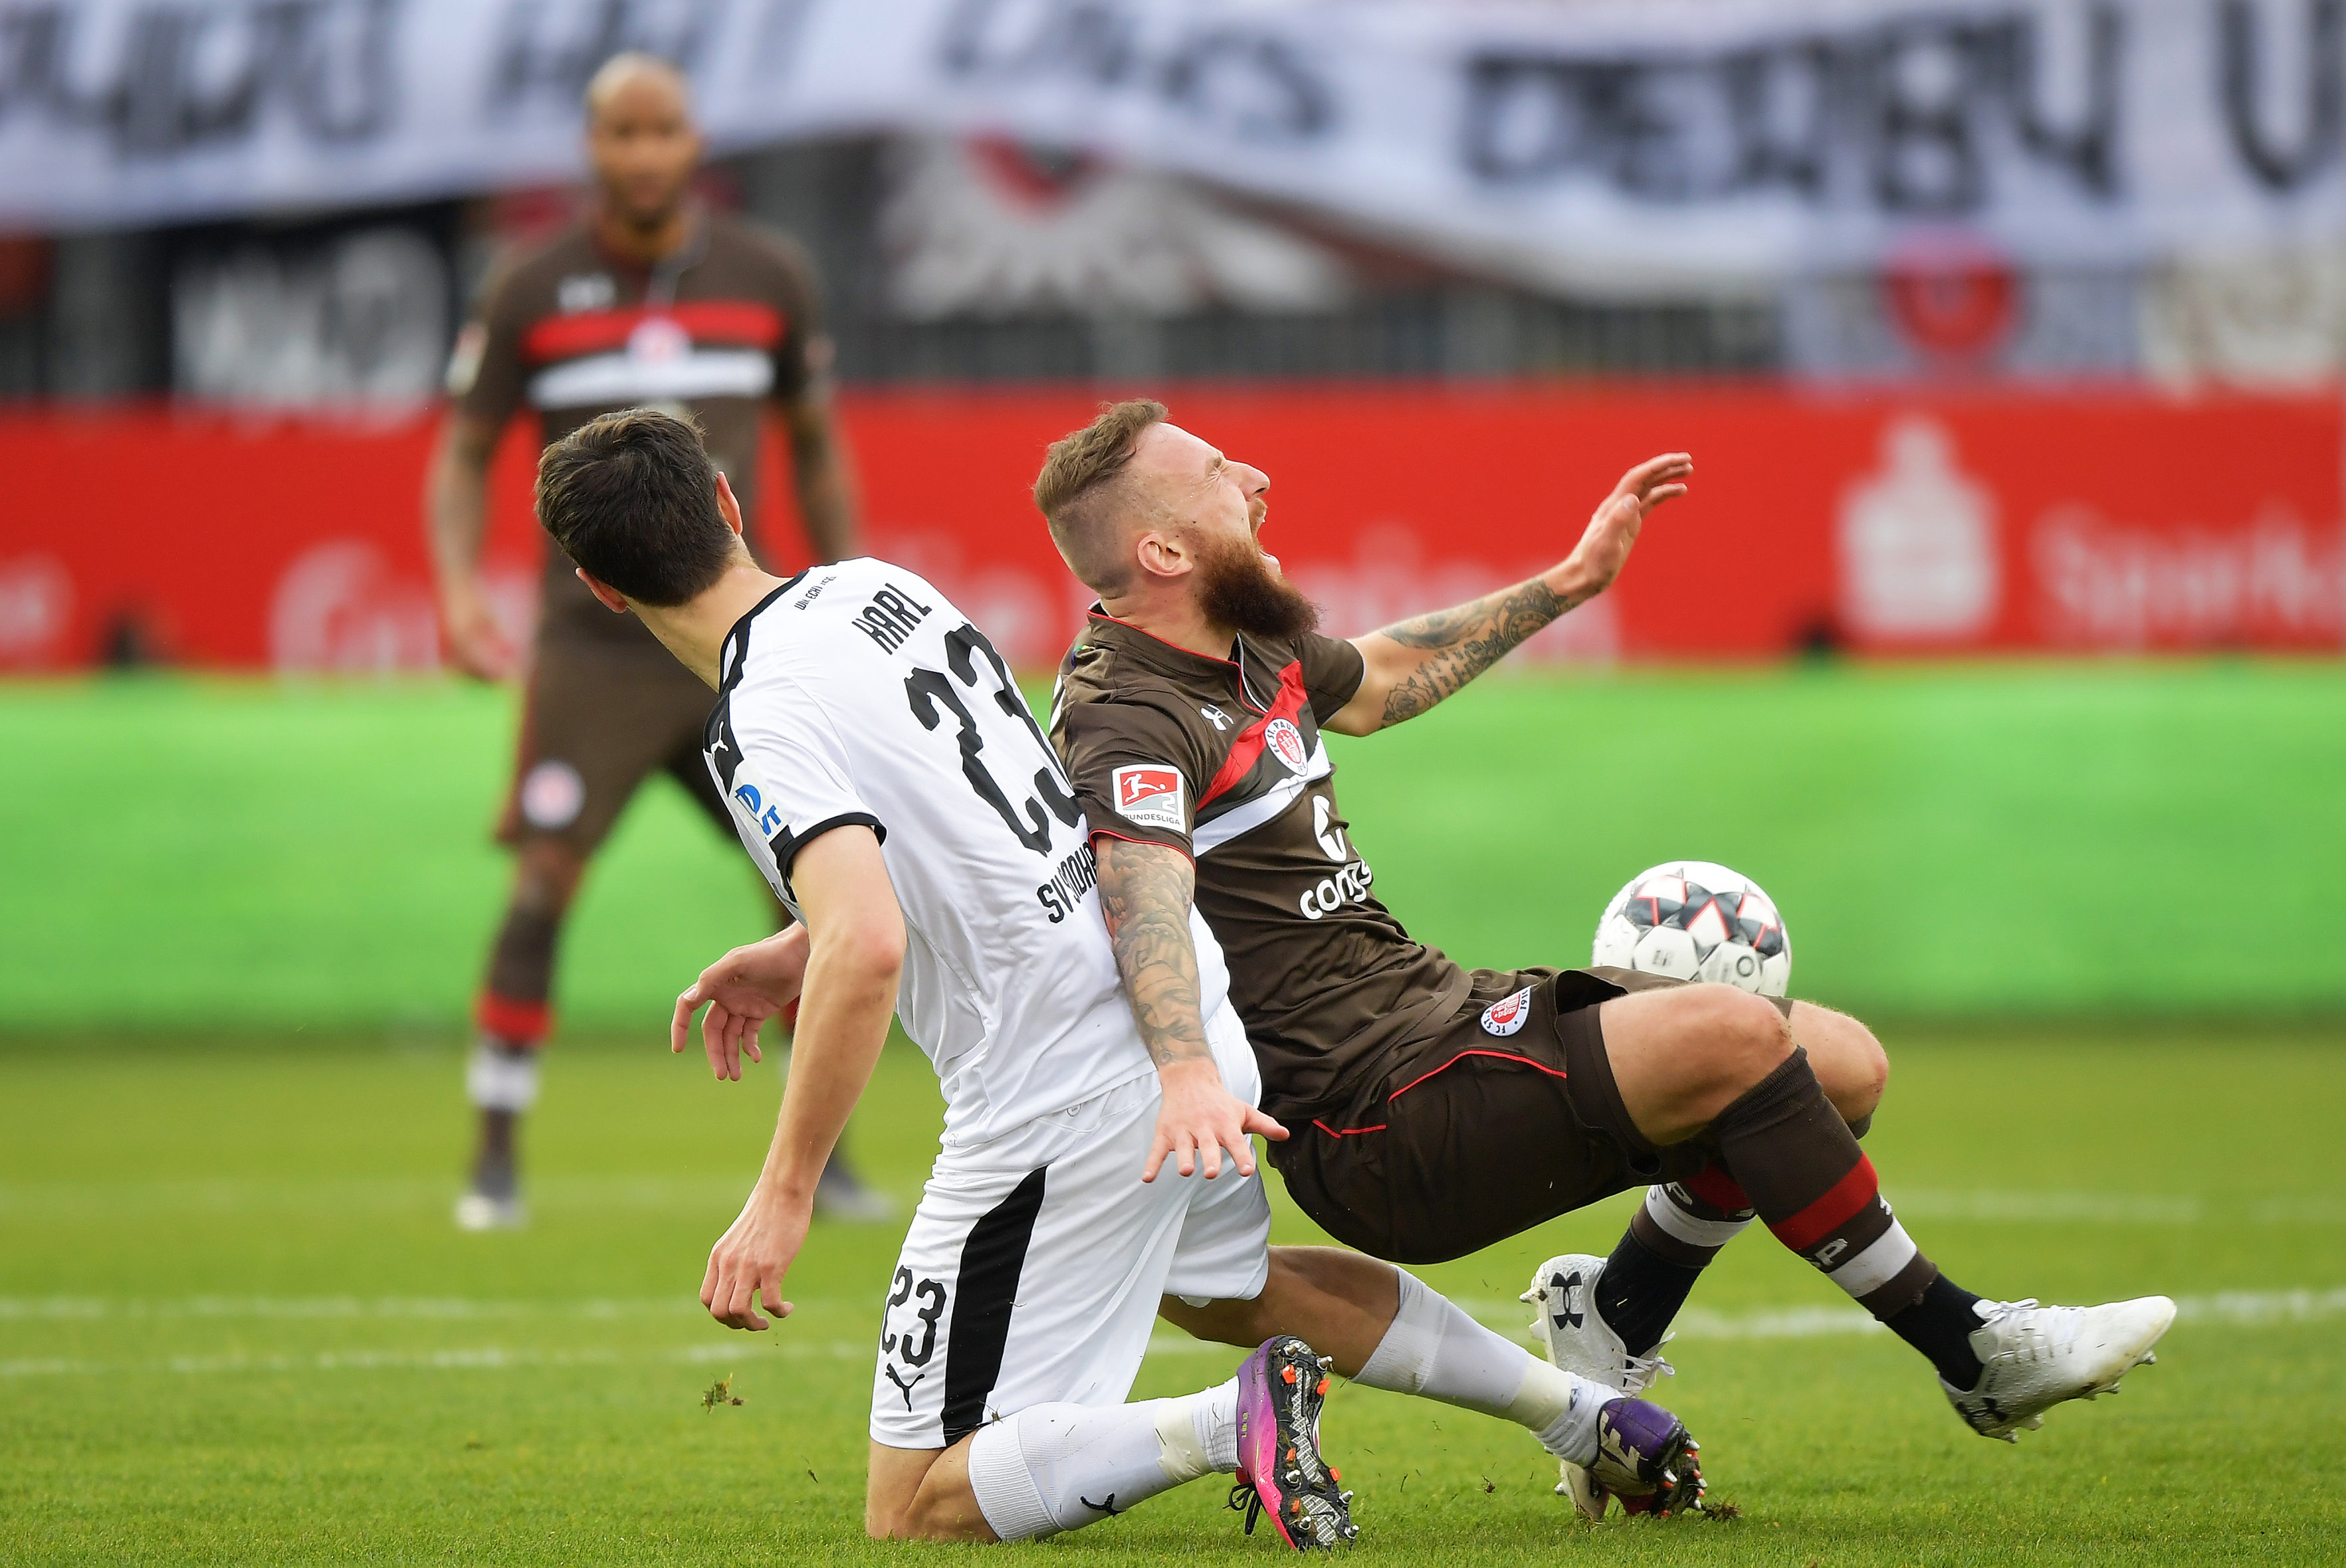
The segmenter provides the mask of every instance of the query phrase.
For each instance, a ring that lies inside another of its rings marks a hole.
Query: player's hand
[[[441,597],[442,622],[452,663],[464,674],[486,681],[502,680],[513,674],[519,665],[518,652],[496,619],[485,591],[477,578],[463,578],[444,583]]]
[[[1163,1099],[1151,1151],[1141,1180],[1152,1183],[1169,1155],[1183,1177],[1195,1174],[1201,1159],[1206,1178],[1218,1177],[1224,1148],[1229,1151],[1239,1176],[1253,1176],[1256,1167],[1249,1135],[1257,1132],[1275,1142],[1287,1139],[1286,1128],[1229,1093],[1222,1080],[1219,1066],[1209,1058],[1168,1064],[1159,1073]]]
[[[1556,573],[1562,582],[1551,582],[1570,603],[1578,604],[1606,589],[1624,568],[1646,517],[1659,505],[1687,493],[1694,464],[1688,453],[1674,453],[1654,457],[1628,471],[1596,511],[1578,545]]]
[[[811,1198],[797,1202],[778,1194],[762,1182],[754,1190],[740,1216],[712,1248],[699,1298],[716,1320],[736,1329],[765,1330],[770,1324],[757,1309],[760,1303],[777,1319],[790,1316],[795,1307],[779,1297],[783,1278],[804,1242],[811,1219]]]
[[[804,926],[794,925],[772,938],[733,950],[703,972],[694,984],[678,996],[671,1024],[671,1053],[681,1053],[688,1043],[692,1016],[705,1003],[709,1010],[702,1026],[703,1045],[716,1079],[740,1081],[743,1056],[755,1064],[763,1060],[756,1040],[765,1020],[784,1013],[800,996],[809,953]]]

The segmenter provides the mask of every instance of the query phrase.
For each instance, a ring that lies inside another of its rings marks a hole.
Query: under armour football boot
[[[1576,1254],[1553,1257],[1536,1269],[1530,1287],[1518,1299],[1537,1308],[1532,1327],[1548,1360],[1555,1366],[1627,1395],[1637,1395],[1676,1369],[1658,1354],[1633,1357],[1594,1305],[1593,1288],[1606,1262],[1598,1256]],[[1578,1511],[1592,1520],[1604,1517],[1607,1492],[1593,1481],[1584,1467],[1560,1460],[1558,1494],[1570,1496]]]
[[[2059,1402],[2116,1391],[2122,1376],[2137,1365],[2156,1362],[2153,1348],[2176,1318],[2176,1304],[2165,1296],[2154,1296],[2089,1308],[2040,1307],[2033,1298],[2009,1303],[1981,1300],[1974,1307],[1984,1322],[1968,1338],[1984,1368],[1977,1384],[1968,1391],[1940,1382],[1958,1414],[1980,1434],[2016,1443],[2016,1431],[2040,1429],[2044,1412]]]
[[[1627,1397],[1609,1401],[1598,1414],[1598,1454],[1584,1471],[1593,1491],[1619,1498],[1628,1513],[1654,1512],[1661,1517],[1701,1508],[1705,1484],[1699,1467],[1698,1446],[1673,1413],[1649,1401]],[[1601,1502],[1591,1517],[1602,1517]]]

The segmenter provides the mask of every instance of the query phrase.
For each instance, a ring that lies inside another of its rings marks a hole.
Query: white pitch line
[[[1883,1325],[1860,1308],[1831,1306],[1754,1310],[1735,1315],[1696,1307],[1682,1310],[1670,1328],[1679,1339],[1749,1340],[1866,1335],[1884,1330]],[[2346,1315],[2346,1288],[2223,1293],[2177,1298],[2178,1323],[2247,1327],[2310,1322]],[[1520,1305],[1487,1299],[1459,1303],[1483,1322],[1514,1327],[1524,1314]]]
[[[631,1356],[612,1349],[545,1350],[532,1348],[490,1346],[443,1350],[348,1349],[303,1354],[178,1356],[139,1363],[43,1358],[0,1361],[0,1378],[46,1376],[97,1376],[164,1372],[192,1376],[229,1373],[317,1372],[342,1370],[503,1370],[545,1367],[607,1366],[647,1361],[695,1365],[754,1363],[758,1359],[806,1360],[810,1359],[865,1360],[873,1348],[864,1341],[804,1339],[749,1346],[704,1344]]]
[[[127,1214],[426,1214],[445,1208],[456,1189],[440,1179],[386,1177],[302,1182],[232,1178],[92,1180],[84,1182],[0,1183],[0,1215],[40,1217],[116,1217]],[[529,1196],[532,1207],[545,1214],[697,1211],[713,1206],[738,1206],[747,1186],[739,1177],[586,1176],[548,1176],[532,1180]]]
[[[97,1215],[310,1213],[339,1215],[437,1212],[450,1201],[454,1189],[439,1180],[381,1177],[303,1184],[253,1180],[122,1180],[0,1184],[0,1216],[77,1219]],[[2081,1224],[2177,1227],[2215,1223],[2300,1227],[2346,1225],[2346,1196],[2317,1195],[2203,1195],[1892,1188],[1887,1193],[1901,1214],[1912,1218],[2011,1224]],[[532,1183],[531,1204],[545,1214],[696,1211],[714,1206],[738,1205],[742,1186],[731,1178],[546,1176]]]
[[[178,1356],[144,1363],[115,1363],[54,1358],[28,1358],[0,1361],[0,1377],[83,1376],[143,1371],[199,1375],[218,1373],[357,1370],[494,1370],[655,1360],[695,1365],[750,1362],[766,1359],[859,1360],[872,1356],[867,1340],[793,1339],[785,1332],[750,1343],[705,1343],[635,1356],[603,1348],[563,1351],[495,1346],[438,1350],[355,1349],[301,1354]],[[1678,1339],[1737,1340],[1857,1336],[1882,1331],[1880,1322],[1855,1308],[1812,1307],[1726,1313],[1696,1308],[1682,1312],[1672,1327]],[[2249,1328],[2312,1322],[2346,1315],[2346,1287],[2341,1288],[2229,1292],[2177,1298],[2180,1324]],[[1159,1331],[1148,1343],[1150,1355],[1230,1355],[1234,1348]],[[1460,1303],[1493,1326],[1516,1327],[1522,1312],[1515,1304],[1486,1299]]]
[[[494,1299],[454,1298],[292,1298],[209,1296],[148,1300],[73,1297],[0,1298],[0,1320],[17,1319],[455,1319],[526,1318],[611,1319],[701,1312],[699,1303],[690,1296],[625,1299]]]
[[[2198,1196],[2067,1192],[1968,1191],[1923,1189],[1904,1190],[1892,1187],[1884,1194],[1901,1217],[1946,1221],[1967,1220],[2004,1223],[2073,1223],[2179,1226],[2204,1223],[2213,1217],[2226,1217],[2229,1206],[2216,1206]]]

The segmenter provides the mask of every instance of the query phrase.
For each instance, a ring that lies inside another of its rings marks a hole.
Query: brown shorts
[[[1657,1151],[1637,1133],[1616,1087],[1600,1030],[1598,1004],[1633,991],[1674,986],[1680,982],[1615,968],[1542,970],[1474,972],[1471,998],[1454,1015],[1402,1044],[1381,1082],[1340,1114],[1325,1111],[1270,1151],[1299,1206],[1341,1243],[1399,1263],[1438,1263],[1471,1253],[1621,1190],[1690,1175],[1710,1157],[1703,1140]]]
[[[710,690],[660,647],[651,654],[541,643],[525,694],[515,775],[495,836],[508,846],[534,837],[558,838],[582,855],[591,854],[610,830],[637,789],[654,770],[665,770],[729,834],[731,819],[709,774],[701,749],[703,731],[715,698]]]

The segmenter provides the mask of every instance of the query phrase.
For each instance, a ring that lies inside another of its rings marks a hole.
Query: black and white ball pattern
[[[1754,882],[1726,867],[1708,862],[1683,861],[1656,866],[1634,878],[1607,906],[1596,933],[1591,962],[1686,980],[1724,983],[1765,996],[1787,995],[1792,958],[1789,932],[1772,900]]]

